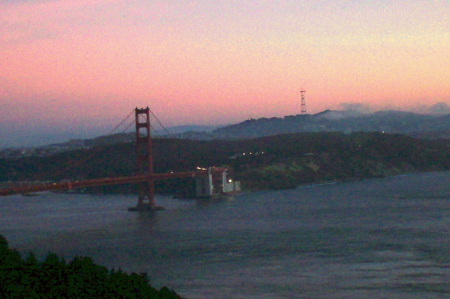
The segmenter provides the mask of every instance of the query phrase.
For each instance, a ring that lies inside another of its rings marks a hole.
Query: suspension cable
[[[133,114],[135,110],[134,109],[125,117],[126,118],[122,120],[113,130],[106,135],[107,136],[108,136],[112,134],[126,121],[127,121],[129,117]]]
[[[90,154],[83,158],[75,160],[67,161],[65,164],[61,165],[52,171],[47,171],[49,172],[43,174],[45,175],[43,176],[52,174],[57,176],[63,174],[61,173],[67,172],[74,168],[78,166],[82,163],[92,159],[96,152],[95,150],[90,152]],[[135,110],[133,109],[113,130],[109,132],[106,136],[109,136],[113,134],[124,122],[128,120]],[[122,129],[122,133],[124,132],[135,123],[134,119],[123,131]]]
[[[136,121],[134,118],[133,121],[128,124],[122,131],[121,133],[123,133],[127,131],[130,127],[136,123]]]
[[[150,125],[150,127],[153,131],[154,135],[155,135],[160,138],[162,138],[162,136],[154,126]]]
[[[54,170],[50,172],[44,174],[44,175],[52,173],[52,176],[57,176],[62,174],[62,173],[70,171],[72,169],[93,158],[97,151],[93,149],[86,157],[75,160],[70,161],[58,167]],[[134,108],[118,125],[114,127],[114,129],[109,132],[106,136],[110,136],[119,129],[119,127],[123,125],[131,116],[135,112]],[[156,119],[159,124],[170,137],[174,137],[172,135],[166,128],[154,113],[149,109],[152,116]],[[130,127],[136,123],[135,118],[120,132],[122,133],[126,132]],[[150,126],[153,131],[158,137],[162,138],[161,134],[156,129],[154,126]]]
[[[170,137],[173,138],[172,134],[169,132],[161,122],[153,112],[150,108],[149,110],[150,112],[161,126]]]

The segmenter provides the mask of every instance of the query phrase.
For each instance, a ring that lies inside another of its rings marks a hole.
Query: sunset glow
[[[374,109],[396,109],[415,110],[441,103],[450,104],[450,2],[445,0],[385,0],[365,1],[343,0],[230,1],[220,0],[191,1],[95,0],[0,0],[0,103],[1,119],[0,146],[6,146],[5,140],[13,130],[77,130],[104,134],[122,120],[133,108],[149,106],[166,126],[193,124],[215,125],[239,122],[249,117],[278,117],[300,113],[300,89],[306,89],[307,113],[317,113],[326,109],[339,109],[341,103],[363,104]]]

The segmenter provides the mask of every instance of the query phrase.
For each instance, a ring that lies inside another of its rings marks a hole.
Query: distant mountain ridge
[[[69,149],[74,149],[97,146],[101,146],[135,141],[135,132],[127,132],[125,133],[120,133],[108,135],[100,136],[95,138],[89,139],[74,139],[66,142],[52,144],[48,146],[57,147],[63,147]],[[152,134],[157,137],[161,137],[165,138],[174,136],[175,137],[181,134],[200,132],[210,132],[219,127],[217,126],[185,125],[187,126],[180,126],[170,127],[166,129],[168,131],[160,130],[156,133],[152,131]]]
[[[316,114],[303,114],[286,116],[281,118],[275,117],[269,118],[249,119],[239,123],[221,127],[205,126],[180,126],[168,128],[167,132],[161,131],[154,137],[165,138],[172,138],[198,140],[228,140],[254,138],[281,134],[307,132],[342,132],[346,133],[357,132],[380,132],[405,134],[420,138],[436,139],[441,138],[450,139],[450,114],[442,115],[434,115],[397,111],[380,111],[372,113],[364,113],[354,110],[326,110]],[[135,141],[135,132],[102,136],[84,141],[83,145],[87,147]],[[79,145],[82,140],[74,140],[60,145]]]
[[[305,114],[286,116],[282,118],[275,117],[271,118],[249,119],[240,123],[219,128],[214,130],[210,133],[201,134],[197,132],[194,139],[237,139],[252,138],[289,133],[310,132],[375,132],[396,133],[413,135],[415,134],[422,137],[430,136],[430,138],[448,138],[450,131],[450,114],[444,115],[428,115],[409,112],[393,111],[380,111],[368,114],[362,113],[355,110],[326,110],[316,114]],[[190,132],[178,135],[179,138],[190,138],[193,134]],[[442,134],[436,134],[436,132],[441,132]],[[434,134],[425,134],[428,132]]]

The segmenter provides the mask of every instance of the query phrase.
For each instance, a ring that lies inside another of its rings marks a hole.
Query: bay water
[[[76,256],[91,256],[97,264],[130,272],[147,272],[154,287],[168,286],[187,298],[450,298],[450,172],[436,172],[341,183],[334,183],[301,187],[291,190],[245,193],[229,198],[209,200],[186,200],[157,196],[157,204],[164,206],[167,210],[148,213],[127,212],[127,208],[136,205],[137,197],[130,195],[102,195],[42,193],[36,196],[12,196],[0,198],[0,233],[8,239],[10,246],[19,250],[25,257],[30,250],[42,259],[50,251],[69,260]]]

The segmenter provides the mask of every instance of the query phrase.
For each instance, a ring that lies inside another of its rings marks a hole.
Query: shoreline
[[[243,188],[243,190],[232,195],[232,197],[255,192],[270,191],[292,190],[304,188],[309,188],[318,186],[347,183],[348,182],[356,182],[365,180],[407,176],[417,174],[439,172],[446,172],[450,170],[432,170],[428,171],[421,171],[400,173],[393,175],[360,177],[348,178],[340,180],[326,180],[299,184],[292,188],[266,189],[262,188],[248,189]],[[98,192],[98,190],[91,192],[85,188],[78,190],[68,190],[48,191],[53,193],[74,194],[104,195],[112,194],[113,195],[138,195],[137,193],[131,192]],[[30,182],[25,181],[13,182],[10,181],[5,183],[0,182],[0,189],[16,186],[20,186]],[[48,192],[43,190],[42,192],[38,192],[19,194],[13,194],[15,195],[19,195],[31,197],[39,196],[43,192]],[[173,194],[167,193],[155,193],[155,196],[173,196]],[[39,182],[33,182],[33,184],[39,184]],[[245,186],[245,181],[243,181],[243,185]],[[199,198],[191,198],[195,200]]]

